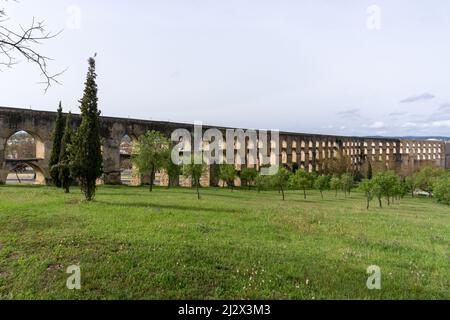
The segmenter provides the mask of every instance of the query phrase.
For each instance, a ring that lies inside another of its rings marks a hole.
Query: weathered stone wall
[[[448,169],[450,169],[450,142],[446,142],[445,147],[445,154],[444,167]]]
[[[34,137],[36,144],[36,159],[27,159],[25,162],[35,169],[40,183],[45,185],[45,179],[49,177],[48,161],[50,157],[52,142],[51,134],[53,131],[56,115],[52,113],[35,111],[31,113],[27,110],[0,108],[0,183],[5,182],[9,171],[12,169],[12,163],[8,164],[5,153],[7,140],[13,135],[19,131],[26,131]]]

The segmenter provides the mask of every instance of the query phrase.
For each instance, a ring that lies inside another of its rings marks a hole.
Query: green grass
[[[93,203],[81,202],[80,192],[75,188],[70,196],[50,187],[1,186],[0,191],[0,299],[424,299],[449,299],[450,225],[450,211],[448,207],[434,203],[431,199],[406,198],[390,207],[366,211],[363,195],[356,193],[346,197],[329,192],[322,201],[318,192],[311,192],[306,202],[300,192],[289,191],[285,202],[277,192],[261,192],[242,190],[202,189],[202,200],[197,200],[194,190],[181,188],[169,190],[157,188],[152,194],[145,188],[121,187],[100,187]],[[71,291],[66,288],[66,267],[80,264],[82,289]],[[366,268],[371,265],[379,265],[382,272],[382,290],[368,290]]]

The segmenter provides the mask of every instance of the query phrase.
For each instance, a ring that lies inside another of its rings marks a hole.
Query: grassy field
[[[83,203],[78,188],[70,196],[50,187],[0,186],[0,299],[375,299],[449,299],[450,279],[450,209],[427,199],[407,198],[387,208],[366,210],[363,195],[355,193],[345,198],[343,194],[325,193],[325,200],[321,200],[318,192],[312,192],[306,201],[300,192],[289,191],[285,202],[277,192],[262,192],[239,190],[203,189],[201,201],[196,199],[195,191],[190,189],[157,189],[151,194],[146,188],[120,187],[100,187],[94,203]],[[81,290],[66,289],[66,267],[76,264],[81,268]],[[379,265],[382,273],[381,290],[368,290],[366,268],[371,265]]]

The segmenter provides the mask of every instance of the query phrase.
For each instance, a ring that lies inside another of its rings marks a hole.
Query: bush
[[[250,168],[244,167],[241,172],[241,174],[240,176],[242,181],[246,183],[249,189],[250,189],[251,185],[253,185],[258,175],[258,173],[256,169],[254,168]]]
[[[443,175],[434,183],[433,187],[434,191],[434,195],[438,201],[439,202],[448,205],[450,205],[450,174],[448,173]]]

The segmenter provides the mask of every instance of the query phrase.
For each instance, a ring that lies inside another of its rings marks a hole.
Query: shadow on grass
[[[171,205],[163,204],[157,204],[142,202],[116,202],[110,201],[96,200],[96,202],[102,204],[112,206],[122,206],[134,208],[144,208],[160,210],[163,209],[168,209],[186,211],[198,211],[216,213],[222,212],[231,213],[240,213],[245,210],[230,209],[228,208],[209,208],[201,206],[202,205],[200,202],[198,207],[196,206]]]
[[[98,195],[107,196],[114,195],[112,196],[139,197],[147,197],[151,198],[154,193],[160,195],[165,193],[168,195],[178,196],[182,194],[183,195],[192,195],[193,199],[197,197],[195,189],[154,189],[153,193],[147,190],[141,189],[137,189],[134,191],[144,191],[142,192],[132,192],[134,189],[130,189],[131,192],[98,192]],[[242,200],[245,199],[252,199],[248,197],[248,193],[242,194],[237,193],[239,192],[232,192],[230,189],[228,194],[220,193],[213,189],[208,189],[200,189],[200,193],[201,197],[207,196],[209,200],[209,198],[214,197],[218,197],[234,199]],[[254,195],[257,195],[256,191]]]

